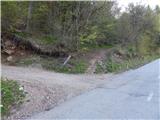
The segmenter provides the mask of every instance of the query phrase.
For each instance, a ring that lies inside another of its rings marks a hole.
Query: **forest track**
[[[86,73],[90,74],[94,74],[96,70],[97,63],[103,62],[101,61],[107,58],[106,57],[111,50],[112,48],[109,49],[103,49],[97,50],[95,53],[94,51],[92,55],[91,56],[91,60],[90,58],[89,64],[90,64],[87,70],[86,69]]]

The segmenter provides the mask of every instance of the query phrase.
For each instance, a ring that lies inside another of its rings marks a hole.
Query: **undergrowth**
[[[1,78],[1,113],[2,117],[5,116],[9,115],[10,111],[12,107],[15,107],[21,104],[22,103],[25,96],[25,95],[22,89],[20,89],[20,86],[16,81],[12,80],[4,80],[4,78]]]
[[[66,59],[67,58],[56,58],[44,56],[40,56],[34,55],[32,56],[27,58],[21,59],[16,61],[16,65],[23,66],[36,66],[41,67],[47,70],[51,70],[62,73],[85,73],[86,70],[88,66],[87,62],[84,60],[71,58],[67,63],[68,64],[64,65],[63,64]]]
[[[154,60],[160,57],[160,55],[147,55],[149,56],[139,57],[131,58],[127,60],[123,60],[122,62],[119,62],[113,59],[109,59],[109,60],[103,62],[103,64],[101,64],[97,63],[96,73],[106,73],[117,72],[115,73],[120,72],[122,72],[130,69],[134,69],[139,67],[152,61],[153,60]]]

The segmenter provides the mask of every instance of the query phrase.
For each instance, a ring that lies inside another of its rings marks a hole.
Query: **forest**
[[[68,72],[75,65],[74,69],[78,69],[80,73],[85,71],[90,64],[90,59],[93,59],[93,56],[99,55],[100,56],[101,50],[106,51],[105,56],[95,62],[98,70],[105,73],[105,69],[114,69],[120,69],[122,61],[131,60],[136,57],[138,61],[146,56],[156,56],[160,54],[160,7],[157,5],[154,10],[148,6],[130,3],[124,12],[121,9],[116,1],[69,1],[71,2],[63,1],[22,1],[24,2],[16,1],[2,1],[1,16],[2,39],[1,44],[2,52],[4,52],[4,58],[9,56],[8,60],[9,64],[18,65],[26,64],[28,65],[34,63],[32,62],[40,63],[42,67],[55,70],[59,72]],[[20,50],[31,51],[22,57],[14,57],[11,53],[16,54],[9,48],[7,48],[5,42],[10,39]],[[29,54],[34,54],[35,59],[27,59]],[[72,60],[68,60],[66,65],[62,65],[69,55]],[[104,69],[103,66],[109,66]],[[111,59],[116,56],[115,60]],[[7,62],[7,58],[3,60]]]

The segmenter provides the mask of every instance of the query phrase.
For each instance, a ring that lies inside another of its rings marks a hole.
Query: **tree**
[[[29,32],[30,30],[30,23],[32,15],[33,3],[33,1],[30,1],[28,6],[28,10],[27,21],[26,28],[26,32]]]
[[[131,44],[138,47],[138,45],[142,38],[152,39],[151,41],[154,43],[159,43],[160,29],[159,17],[160,15],[160,10],[158,6],[153,10],[147,6],[139,5],[129,4],[127,11],[120,13],[120,9],[115,1],[69,1],[71,2],[63,1],[39,1],[35,2],[31,1],[21,2],[8,2],[2,1],[2,31],[20,31],[25,33],[30,33],[30,37],[34,37],[40,39],[47,38],[46,41],[49,40],[50,46],[60,46],[59,49],[63,48],[69,51],[78,51],[81,46],[112,44],[121,44],[124,46]],[[148,37],[141,37],[145,35]]]

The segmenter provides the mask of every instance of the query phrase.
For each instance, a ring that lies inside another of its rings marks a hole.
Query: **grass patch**
[[[26,65],[27,66],[32,64],[34,61],[34,59],[28,58],[24,59],[22,59],[17,62],[16,65],[23,65],[21,66]]]
[[[47,35],[48,36],[43,36],[38,39],[44,44],[52,44],[56,43],[57,39],[56,37]]]
[[[107,44],[100,45],[88,43],[84,43],[86,44],[82,44],[80,48],[81,48],[81,51],[89,51],[95,49],[100,49],[105,48],[103,49],[108,49],[114,47],[111,45],[105,45]]]
[[[57,72],[64,73],[84,73],[86,71],[87,67],[87,65],[85,61],[81,60],[77,60],[71,59],[65,66],[61,65],[64,63],[63,62],[59,62],[55,61],[54,63],[52,62],[47,62],[46,64],[46,62],[42,64],[43,68],[47,69],[48,70],[53,70]]]
[[[134,69],[146,64],[154,60],[159,58],[160,56],[158,55],[150,55],[152,56],[148,56],[140,57],[139,59],[139,57],[127,60],[120,64],[119,65],[119,66],[116,71],[116,72],[123,71],[130,69]]]
[[[17,60],[15,64],[19,66],[33,66],[37,65],[40,66],[45,69],[48,70],[54,71],[62,73],[85,73],[86,70],[88,66],[86,61],[80,59],[79,61],[79,59],[71,58],[66,65],[63,66],[63,64],[66,58],[56,58],[45,56],[41,56],[33,55],[31,56],[26,58],[20,59]]]
[[[14,34],[18,36],[23,38],[27,38],[27,37],[31,36],[31,34],[24,32],[16,32],[15,30]]]
[[[49,35],[43,35],[39,36],[35,34],[31,34],[24,32],[20,32],[14,31],[13,33],[18,36],[22,38],[27,38],[31,39],[29,38],[34,39],[35,42],[40,43],[46,45],[53,44],[57,42],[57,38],[55,36]]]
[[[28,56],[24,58],[20,58],[15,61],[15,65],[20,66],[27,66],[31,65],[35,63],[40,63],[40,57],[37,55],[30,55],[32,56]]]
[[[99,64],[101,63],[97,63],[96,66],[96,67],[95,73],[107,73],[106,68],[103,67],[106,67],[103,63]]]
[[[125,47],[117,46],[117,47],[113,49],[113,51],[109,54],[107,56],[106,60],[104,60],[101,64],[97,63],[96,73],[102,73],[117,72],[115,73],[120,72],[122,72],[130,69],[134,69],[139,67],[152,61],[158,58],[160,58],[160,55],[158,54],[142,55],[138,54],[135,48],[136,47],[131,46]]]
[[[118,73],[116,72],[121,72],[125,71],[129,69],[134,69],[139,67],[152,61],[153,60],[158,59],[160,56],[160,55],[149,55],[151,56],[147,55],[149,56],[139,57],[131,58],[127,60],[122,60],[124,61],[119,62],[113,59],[110,59],[106,61],[102,64],[97,64],[96,73],[105,73],[114,72]]]
[[[9,115],[10,111],[10,109],[14,106],[20,105],[22,103],[25,96],[24,92],[22,91],[24,90],[20,90],[20,86],[16,81],[10,80],[4,80],[2,77],[1,80],[1,106],[2,104],[1,109],[2,118],[4,116],[5,116]]]

